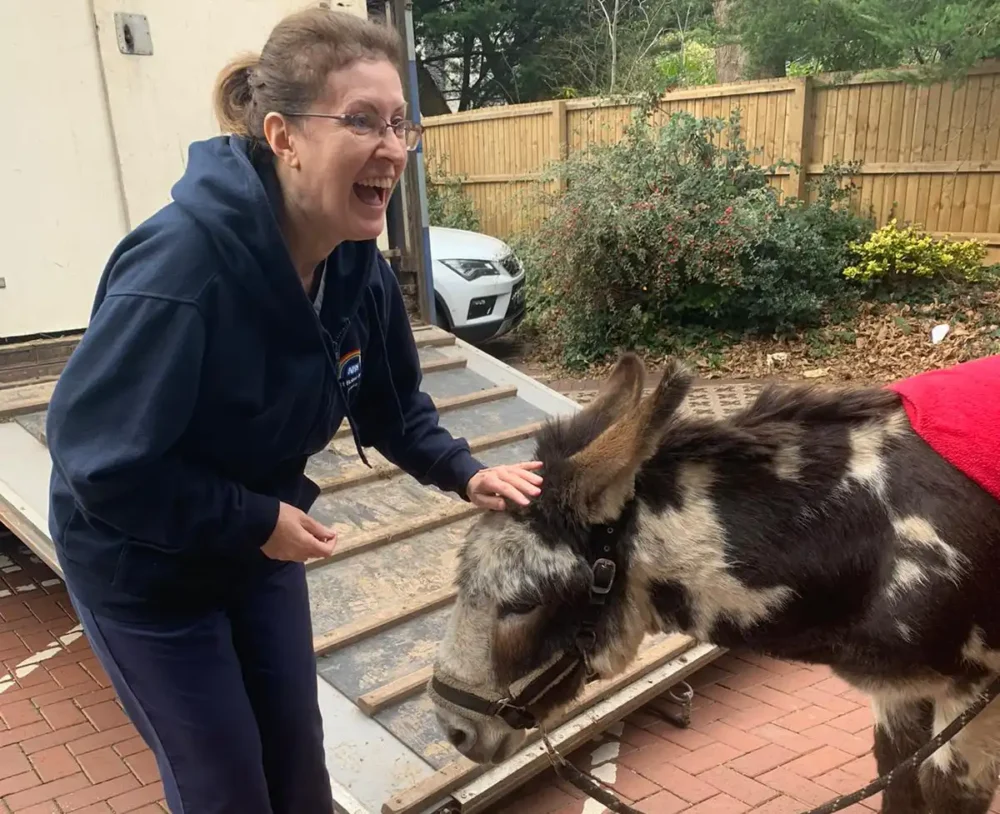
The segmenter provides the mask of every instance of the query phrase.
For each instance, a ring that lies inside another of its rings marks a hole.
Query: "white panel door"
[[[169,201],[170,188],[184,171],[189,143],[219,133],[212,111],[212,89],[217,73],[231,58],[244,51],[260,52],[272,27],[288,12],[313,4],[298,0],[94,0],[101,56],[104,65],[112,119],[116,137],[130,226],[134,227]],[[153,55],[127,55],[119,52],[114,12],[138,13],[147,16]],[[365,0],[332,0],[329,4],[366,17]]]
[[[87,324],[96,285],[108,256],[126,229],[92,14],[88,0],[59,0],[53,4],[24,0],[1,0],[0,5],[0,106],[7,114],[4,155],[0,171],[0,339],[83,329]]]

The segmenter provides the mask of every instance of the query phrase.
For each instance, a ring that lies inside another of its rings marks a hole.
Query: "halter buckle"
[[[584,627],[578,633],[576,639],[577,647],[580,652],[585,655],[593,651],[597,642],[597,637],[596,630],[592,627]]]
[[[613,560],[605,558],[600,558],[595,561],[592,567],[593,576],[591,590],[592,594],[605,595],[609,593],[613,584],[616,572],[616,566]]]
[[[494,702],[495,709],[493,716],[498,717],[514,729],[527,729],[532,728],[537,725],[537,721],[534,715],[521,706],[513,704],[512,699],[504,698]]]

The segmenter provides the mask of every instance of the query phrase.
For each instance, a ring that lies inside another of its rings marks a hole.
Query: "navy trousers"
[[[222,610],[193,619],[125,623],[92,613],[70,595],[94,652],[108,674],[128,716],[155,755],[171,814],[333,814],[334,807],[325,760],[305,572],[302,564],[286,563],[245,598]]]

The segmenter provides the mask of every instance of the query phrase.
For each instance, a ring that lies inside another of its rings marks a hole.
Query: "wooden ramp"
[[[352,814],[406,814],[444,810],[471,812],[483,809],[546,767],[547,759],[534,739],[503,765],[486,770],[462,758],[441,735],[424,689],[455,593],[453,582],[457,551],[478,510],[459,498],[419,484],[372,450],[367,468],[358,457],[346,426],[324,451],[311,458],[307,472],[323,489],[311,513],[339,531],[340,542],[332,558],[309,563],[308,575],[329,768],[339,806]],[[469,440],[475,455],[489,465],[532,458],[534,434],[545,419],[578,411],[579,405],[435,327],[414,327],[424,374],[423,386],[439,407],[443,426]],[[58,573],[47,526],[49,461],[44,435],[45,409],[54,383],[47,382],[0,390],[0,520]],[[723,652],[681,636],[650,637],[627,673],[617,680],[592,685],[552,738],[566,749],[585,741]]]

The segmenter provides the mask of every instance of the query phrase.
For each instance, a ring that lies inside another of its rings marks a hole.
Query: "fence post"
[[[805,198],[808,164],[810,160],[812,130],[811,121],[813,109],[812,100],[812,81],[810,76],[799,77],[790,102],[788,112],[788,140],[786,150],[788,159],[799,163],[800,170],[792,170],[789,180],[787,191],[792,195],[799,198]]]
[[[561,161],[568,156],[567,108],[565,99],[557,99],[552,102],[551,157],[552,161]],[[559,177],[556,182],[556,192],[563,192],[566,188],[565,178]]]

